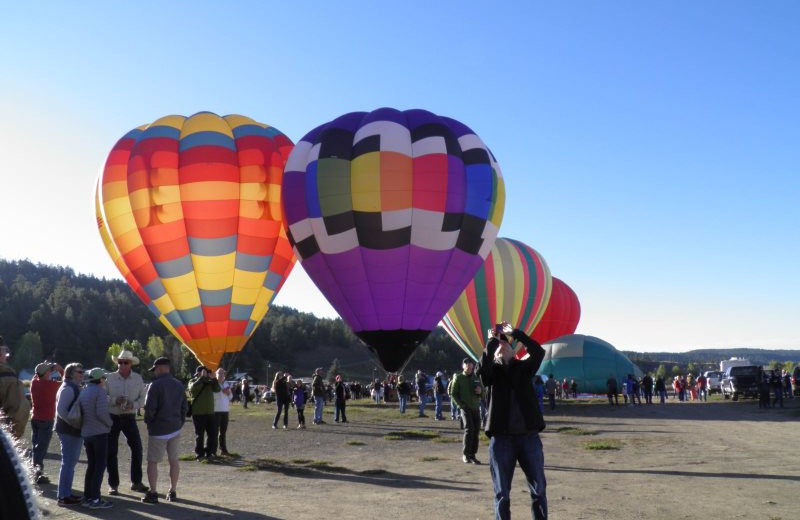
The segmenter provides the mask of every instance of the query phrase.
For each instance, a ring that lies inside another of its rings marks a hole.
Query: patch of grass
[[[304,464],[308,464],[314,462],[314,461],[315,460],[311,459],[295,458],[297,459],[292,459],[291,462],[295,464],[299,464],[303,465]]]
[[[436,456],[424,456],[419,459],[420,462],[431,462],[435,461],[444,460],[443,458]]]
[[[183,454],[177,458],[181,461],[194,461],[196,457],[196,455],[192,454]]]
[[[598,433],[593,431],[571,426],[563,426],[556,429],[557,432],[569,435],[584,436],[592,435],[596,435]]]
[[[256,471],[258,470],[257,466],[256,466],[252,464],[247,464],[249,465],[242,466],[238,468],[237,469],[237,470],[242,471]]]
[[[384,439],[389,440],[428,440],[438,438],[440,438],[440,433],[428,430],[403,430],[390,433],[383,436]]]
[[[241,458],[241,456],[239,453],[231,452],[226,453],[228,454],[224,454],[220,455],[220,457],[225,458]]]
[[[345,444],[349,446],[362,446],[366,445],[366,443],[361,441],[355,440],[350,440],[345,443]]]
[[[622,448],[623,444],[621,441],[615,440],[600,440],[596,441],[589,441],[584,444],[584,448],[588,450],[618,450]]]
[[[461,443],[462,439],[455,437],[439,437],[433,439],[433,442],[440,443]]]

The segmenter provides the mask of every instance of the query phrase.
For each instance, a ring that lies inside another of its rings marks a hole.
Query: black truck
[[[723,375],[721,382],[721,390],[722,394],[725,399],[731,398],[735,401],[742,397],[744,398],[749,397],[758,398],[758,386],[759,382],[763,376],[763,372],[761,366],[752,365],[750,366],[741,366],[729,367]]]

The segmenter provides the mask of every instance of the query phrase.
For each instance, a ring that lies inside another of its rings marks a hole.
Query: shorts
[[[179,449],[180,435],[177,435],[169,439],[159,439],[149,435],[148,440],[147,461],[157,463],[162,461],[165,451],[169,461],[173,462],[178,460],[178,453]]]

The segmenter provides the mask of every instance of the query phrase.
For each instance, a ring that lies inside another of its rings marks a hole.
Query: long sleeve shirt
[[[78,399],[78,403],[81,407],[82,419],[81,436],[85,438],[105,433],[109,433],[112,425],[112,420],[108,410],[108,397],[104,388],[100,384],[90,383],[80,392]]]
[[[131,371],[127,378],[122,377],[118,372],[112,372],[107,375],[107,381],[106,385],[109,398],[109,412],[114,415],[127,414],[135,413],[137,409],[143,407],[145,398],[145,387],[141,375],[135,372]],[[128,397],[128,406],[124,409],[116,403],[117,399],[122,396]]]

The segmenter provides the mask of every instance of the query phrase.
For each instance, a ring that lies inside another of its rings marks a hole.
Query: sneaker
[[[58,499],[57,504],[60,507],[67,507],[79,505],[82,501],[82,497],[71,496],[67,497]]]
[[[48,484],[50,484],[50,480],[46,475],[42,474],[39,474],[35,476],[35,483],[39,485]]]
[[[283,429],[288,429],[288,426],[287,425],[283,425]]]
[[[480,465],[483,464],[477,459],[474,456],[470,458],[470,462],[473,464]]]
[[[471,463],[471,459],[468,456],[464,455],[462,457],[463,462],[468,464]]]
[[[303,425],[301,424],[300,423],[297,427],[297,429],[303,429]]]
[[[141,500],[144,503],[154,504],[158,504],[158,497],[157,493],[150,491],[149,490]]]
[[[89,509],[107,509],[113,507],[113,503],[111,502],[100,499],[96,499],[91,501],[90,501],[88,505]]]
[[[108,491],[108,495],[115,496],[117,496],[119,493],[117,488],[115,487],[110,487]]]
[[[230,453],[226,450],[222,450],[221,453],[222,456],[230,456]]]
[[[144,485],[144,484],[140,482],[131,485],[130,489],[133,491],[147,493],[145,492],[149,491],[149,487]]]
[[[175,490],[171,490],[167,493],[166,498],[166,500],[170,502],[175,502],[177,499],[177,495]]]

